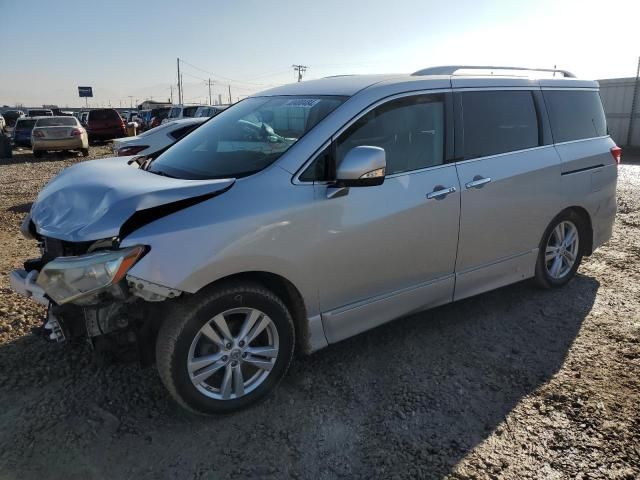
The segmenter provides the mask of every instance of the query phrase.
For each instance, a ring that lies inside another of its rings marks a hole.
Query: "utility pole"
[[[640,58],[639,56],[637,70],[633,93],[630,115],[628,132],[627,133],[627,137],[626,146],[631,146],[632,142],[633,131],[638,103],[638,98],[640,87]]]
[[[209,94],[209,104],[210,106],[213,105],[212,100],[212,94],[211,90],[212,84],[210,77],[208,80]]]
[[[302,77],[308,67],[304,65],[293,64],[292,66],[294,70],[298,75],[298,80],[296,81],[300,82],[302,81]]]
[[[182,79],[180,72],[180,61],[178,57],[177,60],[177,71],[178,91],[178,103],[182,105],[182,96],[181,77]]]
[[[231,88],[230,83],[228,86],[229,102],[230,105],[232,103]]]
[[[170,85],[170,101],[172,105],[173,103],[173,85]]]

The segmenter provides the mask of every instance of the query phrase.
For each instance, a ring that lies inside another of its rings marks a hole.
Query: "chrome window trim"
[[[602,136],[594,137],[555,143],[524,149],[505,152],[488,156],[479,157],[471,159],[457,161],[450,163],[458,165],[477,161],[482,160],[490,159],[507,155],[531,151],[563,145],[592,140],[599,139],[609,138],[611,135],[606,135]]]
[[[401,98],[424,95],[435,94],[450,93],[454,90],[449,88],[447,89],[424,89],[405,92],[395,94],[379,99],[365,108],[353,117],[350,121],[343,125],[335,132],[331,136],[302,166],[293,177],[292,182],[295,185],[327,184],[329,182],[319,182],[301,181],[299,177],[326,147],[358,120],[372,110],[385,103]],[[417,172],[419,170],[411,170],[406,172],[401,172],[391,175],[385,177],[390,178],[395,176]],[[422,169],[420,171],[440,166],[436,165]],[[444,166],[449,165],[445,160],[442,165]]]
[[[583,142],[593,140],[601,139],[610,138],[609,134],[601,136],[584,138],[562,142],[555,143],[552,145],[557,146],[562,145],[571,144],[579,142]]]
[[[472,162],[500,157],[513,154],[515,153],[519,153],[538,150],[546,148],[554,147],[554,144],[548,144],[550,145],[545,145],[510,151],[486,156],[478,157],[471,159],[462,160],[453,162],[451,164],[459,165]]]

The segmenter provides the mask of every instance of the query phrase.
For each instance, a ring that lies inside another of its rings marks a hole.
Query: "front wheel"
[[[81,151],[83,157],[87,157],[89,154],[89,149],[87,148],[82,148]]]
[[[264,398],[278,383],[286,372],[292,358],[295,341],[293,322],[289,312],[283,302],[271,292],[257,284],[244,283],[231,285],[226,288],[204,291],[181,303],[177,302],[164,321],[159,333],[156,345],[157,366],[162,380],[175,400],[189,410],[203,414],[227,413],[247,407]]]
[[[33,150],[33,154],[34,158],[42,158],[44,152],[40,150]]]
[[[559,215],[551,222],[544,235],[540,245],[535,274],[535,281],[541,288],[557,288],[566,284],[575,274],[581,262],[584,251],[583,247],[586,239],[586,234],[583,219],[572,210]]]

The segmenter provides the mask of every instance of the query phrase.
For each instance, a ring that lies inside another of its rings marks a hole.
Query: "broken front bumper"
[[[39,272],[36,269],[29,272],[19,269],[11,272],[9,276],[10,285],[13,291],[26,297],[31,298],[43,305],[48,306],[50,302],[46,297],[44,291],[40,286],[36,284],[37,277]]]

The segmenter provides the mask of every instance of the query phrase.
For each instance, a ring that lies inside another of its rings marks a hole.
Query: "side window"
[[[606,121],[600,97],[597,91],[577,91],[573,90],[559,91],[542,91],[549,114],[553,138],[556,143],[602,136],[606,135]]]
[[[444,163],[444,95],[423,95],[413,97],[406,97],[388,102],[372,110],[359,119],[342,134],[337,141],[336,150],[336,164],[337,166],[351,149],[358,146],[378,146],[386,151],[387,175],[420,169]]]
[[[331,180],[332,175],[330,171],[332,152],[333,152],[332,145],[329,145],[323,152],[319,154],[303,173],[299,176],[299,180],[306,182],[317,181],[327,181]]]
[[[460,93],[462,108],[461,114],[463,134],[463,147],[462,158],[469,159],[520,150],[539,146],[538,120],[532,92],[528,91],[478,91]]]

